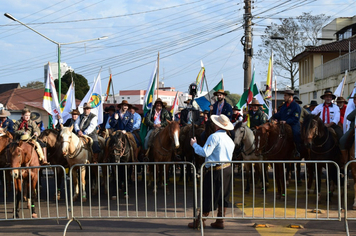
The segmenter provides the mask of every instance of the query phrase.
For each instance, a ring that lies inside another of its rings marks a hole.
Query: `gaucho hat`
[[[325,93],[319,97],[322,99],[324,99],[325,96],[330,95],[331,95],[333,100],[337,97],[331,92],[333,91],[327,90],[323,92]]]

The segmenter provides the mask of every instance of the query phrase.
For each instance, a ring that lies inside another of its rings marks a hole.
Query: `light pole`
[[[60,51],[61,45],[66,45],[79,43],[91,41],[106,39],[108,38],[107,36],[99,37],[101,38],[96,38],[85,40],[78,41],[74,42],[64,43],[60,43],[53,40],[42,34],[29,26],[22,22],[17,19],[10,14],[8,13],[3,14],[8,18],[19,23],[33,31],[43,37],[55,44],[57,45],[58,49],[58,83],[59,81],[58,91],[59,103],[61,100],[61,74],[60,63],[61,49]]]

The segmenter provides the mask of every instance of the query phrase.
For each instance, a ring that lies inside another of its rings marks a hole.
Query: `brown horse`
[[[34,168],[30,169],[13,169],[12,174],[14,181],[16,199],[15,206],[16,212],[14,212],[16,218],[19,218],[19,204],[21,197],[22,187],[27,188],[27,191],[30,193],[28,201],[31,202],[31,213],[33,218],[37,218],[35,211],[34,199],[36,199],[37,192],[36,187],[37,185],[39,168]],[[7,155],[11,160],[11,168],[26,167],[40,166],[38,155],[35,149],[34,145],[27,142],[20,141],[18,144],[17,142],[9,144]]]
[[[64,157],[62,151],[62,139],[59,131],[52,129],[47,129],[42,132],[38,138],[40,140],[46,144],[47,144],[47,156],[48,162],[49,162],[53,165],[61,165],[65,168],[69,166],[67,161]],[[55,197],[59,200],[60,200],[61,194],[61,190],[63,179],[64,174],[62,168],[57,168],[58,177],[57,180],[57,190],[56,195]]]
[[[347,160],[341,161],[342,156],[338,143],[336,134],[331,128],[327,128],[324,124],[320,118],[320,114],[314,115],[309,113],[304,119],[301,131],[301,137],[304,143],[310,154],[308,156],[309,160],[330,160],[335,162],[342,168]],[[329,174],[333,183],[329,182],[330,184],[330,195],[332,196],[334,188],[334,184],[336,184],[337,178],[337,171],[335,166],[332,164],[330,169]],[[321,176],[321,172],[322,168],[326,166],[325,164],[317,164],[318,186],[318,201],[320,201]],[[308,189],[310,190],[313,182],[314,168],[308,164],[308,173],[309,177],[308,182]]]
[[[270,122],[256,127],[255,140],[255,147],[256,145],[255,153],[258,155],[263,155],[264,159],[271,160],[292,160],[294,156],[295,148],[292,131],[291,127],[287,124],[278,124],[274,122]],[[275,166],[276,179],[278,191],[277,194],[277,198],[280,198],[284,199],[286,190],[284,187],[284,172],[283,163],[276,163]]]
[[[9,165],[10,164],[8,159],[6,157],[6,149],[7,145],[11,143],[13,139],[13,137],[11,133],[7,131],[6,133],[5,133],[0,136],[0,168],[3,168]],[[8,189],[10,189],[10,179],[11,179],[9,171],[6,171],[7,181],[6,181],[7,183],[3,183],[4,185],[6,184],[8,185]],[[0,179],[4,179],[1,176],[3,176],[3,174],[1,170],[0,175]],[[5,180],[3,181],[5,182]]]
[[[175,149],[178,149],[180,145],[179,141],[180,127],[178,122],[174,121],[167,121],[168,125],[164,128],[155,136],[151,146],[149,150],[149,154],[148,155],[150,162],[171,162],[175,152]],[[156,168],[156,172],[160,182],[163,187],[163,165],[161,165]],[[165,170],[167,175],[169,169],[169,165],[165,165],[166,169]],[[154,186],[154,191],[156,190],[156,186]]]

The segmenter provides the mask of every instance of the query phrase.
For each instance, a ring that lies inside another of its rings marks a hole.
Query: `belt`
[[[218,165],[217,165],[212,168],[213,170],[214,171],[224,169],[232,165],[230,164],[232,163],[224,163],[226,164]],[[209,170],[211,170],[211,167],[206,168]]]

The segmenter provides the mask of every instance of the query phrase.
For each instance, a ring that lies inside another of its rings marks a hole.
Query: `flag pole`
[[[277,110],[277,87],[276,76],[275,79],[275,109],[274,111],[276,114]]]
[[[156,74],[157,78],[157,94],[156,92],[157,95],[157,99],[159,95],[159,60],[160,56],[159,58],[159,53],[158,51],[157,62],[157,70]]]
[[[210,104],[211,104],[210,89],[209,91],[208,84],[206,76],[206,73],[205,74],[204,78],[205,76],[205,82],[208,94],[208,96]],[[206,71],[205,69],[205,73]]]
[[[116,102],[114,90],[113,82],[111,69],[109,66],[109,71],[111,79],[112,90],[113,94],[113,102],[115,105]]]
[[[345,73],[345,79],[344,79],[341,91],[340,95],[341,95],[342,98],[343,96],[343,94],[344,86],[346,82],[347,78],[348,70],[346,70]]]

